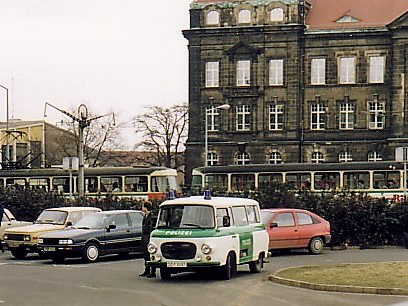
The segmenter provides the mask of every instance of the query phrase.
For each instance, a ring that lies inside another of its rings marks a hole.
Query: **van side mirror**
[[[108,233],[110,230],[116,229],[116,225],[114,224],[110,224],[107,229]]]
[[[66,225],[66,227],[72,226],[74,224],[70,221],[68,221]]]
[[[271,223],[270,226],[270,228],[273,228],[278,227],[278,224],[276,223]]]
[[[230,225],[230,217],[228,216],[223,216],[223,220],[222,218],[223,223],[223,227],[230,227],[231,223]]]

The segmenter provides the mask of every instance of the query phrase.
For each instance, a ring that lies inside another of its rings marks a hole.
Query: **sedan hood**
[[[33,225],[28,225],[24,226],[11,228],[6,230],[5,233],[10,234],[30,234],[46,232],[51,231],[59,230],[64,228],[64,225],[46,224],[31,224]]]
[[[41,235],[41,238],[46,238],[67,239],[73,239],[78,238],[82,236],[89,236],[93,234],[91,233],[97,233],[105,230],[103,229],[84,229],[68,228],[61,230],[55,231]]]

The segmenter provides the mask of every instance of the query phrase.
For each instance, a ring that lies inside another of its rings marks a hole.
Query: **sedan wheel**
[[[87,262],[95,262],[98,260],[99,256],[99,248],[97,244],[93,243],[90,243],[86,245],[84,250],[83,253],[83,259]]]
[[[308,249],[311,254],[317,255],[322,253],[324,244],[323,240],[319,237],[315,237],[310,241]]]
[[[27,250],[18,248],[12,248],[14,249],[10,249],[11,254],[16,258],[19,259],[24,259],[28,253]]]

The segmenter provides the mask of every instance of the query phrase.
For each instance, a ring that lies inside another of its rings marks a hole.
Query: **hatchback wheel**
[[[322,239],[323,238],[318,237],[314,237],[310,242],[308,248],[310,253],[316,255],[321,254],[323,250],[324,243]]]

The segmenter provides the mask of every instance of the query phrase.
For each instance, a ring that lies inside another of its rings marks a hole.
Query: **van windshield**
[[[160,209],[158,221],[157,228],[169,228],[173,229],[186,228],[196,228],[200,229],[213,228],[215,227],[214,210],[211,206],[199,205],[176,205],[172,206],[168,205],[170,206],[165,206]]]

